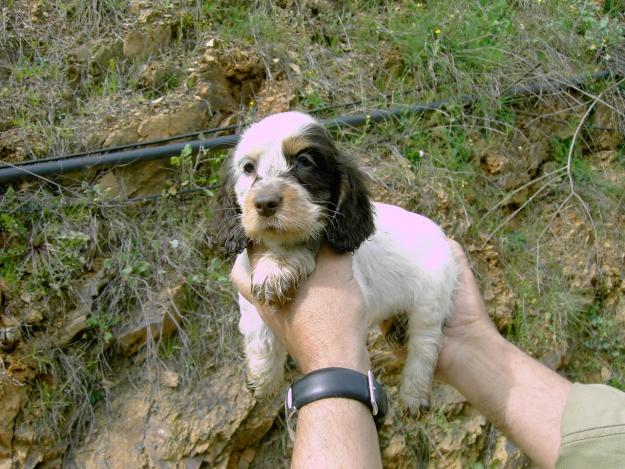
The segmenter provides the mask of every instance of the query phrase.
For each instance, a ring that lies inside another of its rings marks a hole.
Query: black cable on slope
[[[34,179],[49,175],[66,173],[86,169],[111,167],[168,158],[179,154],[187,144],[195,154],[201,149],[211,150],[233,147],[238,142],[238,135],[229,135],[206,139],[175,143],[152,147],[91,154],[83,154],[70,158],[59,157],[45,160],[33,160],[12,165],[7,163],[0,167],[0,185],[22,180]],[[441,108],[448,104],[454,103],[466,106],[476,102],[480,96],[464,96],[456,100],[441,100],[422,105],[416,105],[397,108],[377,110],[350,116],[346,115],[324,121],[328,128],[363,125],[372,122],[377,122],[408,114],[420,114]],[[587,77],[577,77],[566,81],[558,80],[550,80],[522,85],[516,85],[504,91],[501,96],[514,97],[582,85],[588,82],[605,79],[613,75],[611,71],[602,71]]]

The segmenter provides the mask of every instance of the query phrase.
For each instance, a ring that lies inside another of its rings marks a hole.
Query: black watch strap
[[[312,372],[295,381],[287,391],[285,402],[285,409],[287,418],[307,404],[321,399],[337,397],[353,399],[361,402],[371,409],[375,421],[378,426],[383,422],[388,409],[387,397],[381,385],[374,379],[371,370],[366,375],[350,369],[342,368],[324,368]]]

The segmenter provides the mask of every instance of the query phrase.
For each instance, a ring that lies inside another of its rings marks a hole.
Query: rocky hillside
[[[325,0],[248,2],[85,0],[7,0],[0,7],[0,166],[55,155],[187,135],[176,142],[209,135],[208,130],[222,126],[220,136],[274,112],[299,108],[323,117],[443,100],[440,110],[333,132],[341,147],[361,157],[377,199],[423,213],[438,223],[469,252],[493,321],[508,338],[570,379],[625,387],[625,196],[624,3],[617,1],[390,2]],[[166,160],[28,181],[0,187],[0,467],[126,467],[249,468],[288,467],[292,445],[286,432],[281,398],[257,402],[245,385],[234,292],[228,281],[229,262],[215,244],[210,228],[213,193],[226,152],[184,152]],[[405,417],[397,410],[397,387],[402,364],[376,329],[369,334],[373,366],[390,393],[391,413],[379,436],[386,468],[530,468],[527,458],[452,388],[437,384],[431,412],[418,422]],[[584,78],[604,69],[611,73],[599,82]],[[474,96],[471,105],[463,105],[462,96]]]

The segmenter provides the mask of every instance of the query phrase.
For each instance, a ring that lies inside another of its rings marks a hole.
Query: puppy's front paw
[[[284,262],[278,262],[272,259],[263,258],[257,265],[252,275],[252,294],[257,301],[264,303],[277,303],[284,304],[291,300],[299,287],[306,277],[306,273],[297,265],[291,265]]]
[[[292,299],[301,281],[293,281],[296,279],[279,276],[270,276],[258,283],[254,282],[257,280],[253,278],[252,290],[252,294],[256,300],[262,303],[277,303],[282,304],[286,303]]]

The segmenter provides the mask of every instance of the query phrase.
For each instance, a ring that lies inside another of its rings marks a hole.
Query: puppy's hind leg
[[[427,323],[420,322],[419,313],[413,311],[409,318],[409,329],[407,349],[407,356],[402,376],[402,381],[400,389],[400,398],[410,414],[414,417],[418,417],[421,413],[429,408],[429,402],[431,391],[434,371],[442,339],[442,326],[441,322]]]
[[[244,336],[244,343],[248,382],[254,390],[255,397],[260,398],[273,396],[283,383],[285,362],[287,355],[286,349],[271,329],[265,324],[252,304],[239,295],[239,303],[241,311],[241,317],[239,323],[239,330]]]

